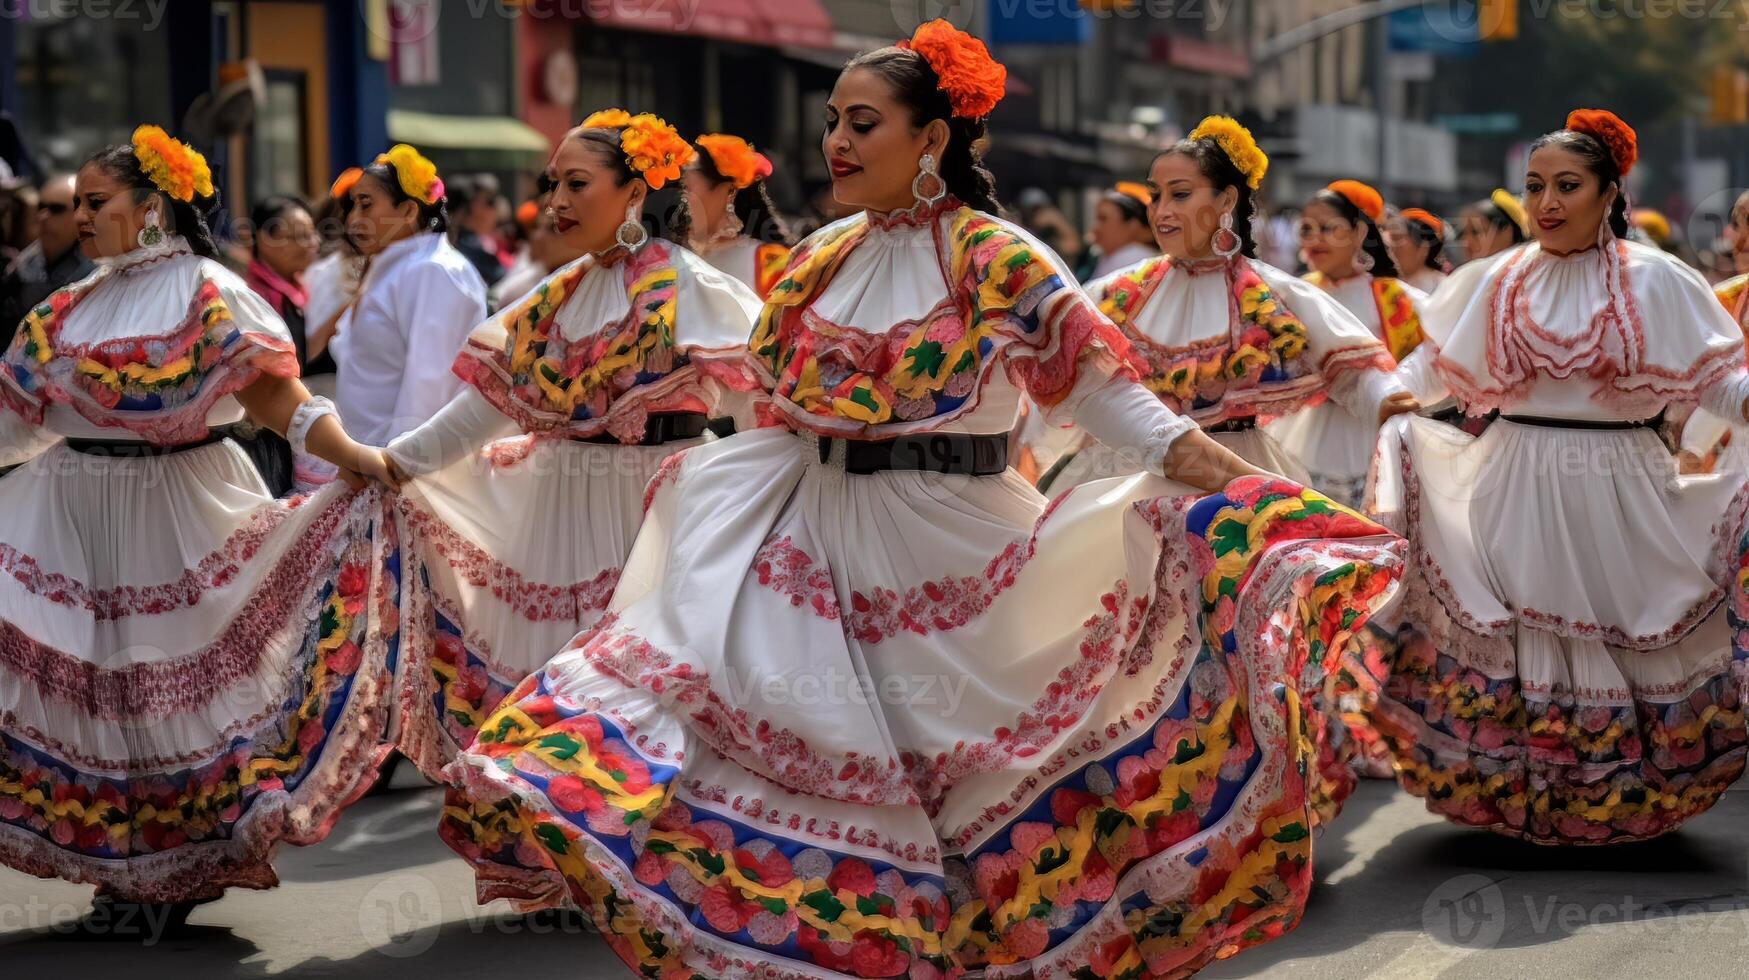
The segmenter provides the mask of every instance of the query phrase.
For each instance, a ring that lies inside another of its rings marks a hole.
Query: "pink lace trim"
[[[64,702],[95,718],[111,720],[163,717],[195,711],[257,672],[263,655],[306,607],[308,565],[290,558],[278,562],[214,641],[190,655],[168,661],[105,669],[81,657],[41,644],[12,622],[0,623],[0,664],[37,688],[43,697]],[[349,501],[338,501],[286,549],[289,556],[324,555],[354,509]],[[342,575],[369,575],[367,570],[347,568]]]
[[[640,386],[617,397],[605,415],[580,421],[530,407],[512,393],[510,381],[496,360],[504,355],[470,338],[451,369],[456,376],[479,391],[485,399],[527,433],[560,434],[572,438],[592,438],[606,434],[614,436],[628,446],[642,443],[649,415],[680,412],[710,414],[712,399],[695,364],[684,366],[647,385]]]
[[[1670,628],[1656,633],[1631,635],[1618,627],[1568,619],[1532,608],[1512,609],[1511,604],[1500,600],[1514,615],[1500,620],[1482,620],[1467,612],[1437,558],[1422,545],[1422,491],[1407,442],[1399,449],[1399,463],[1403,479],[1407,528],[1404,536],[1410,541],[1411,561],[1454,623],[1479,636],[1498,638],[1516,624],[1570,639],[1592,640],[1625,650],[1648,652],[1667,647],[1687,636],[1711,615],[1725,596],[1733,575],[1729,557],[1749,518],[1749,483],[1740,488],[1722,517],[1712,526],[1713,548],[1708,562],[1713,588],[1693,604]]]
[[[746,820],[807,835],[817,840],[841,843],[882,851],[907,862],[937,863],[940,859],[939,845],[932,839],[920,847],[917,841],[901,841],[874,828],[846,825],[835,819],[822,819],[797,813],[786,813],[781,808],[782,800],[768,800],[759,792],[751,794],[718,784],[707,785],[697,778],[681,781],[681,787],[698,801],[728,809]],[[766,782],[758,774],[748,773],[749,777]]]
[[[493,595],[526,619],[534,622],[569,621],[579,622],[606,609],[618,582],[621,569],[617,566],[604,568],[591,578],[570,584],[552,584],[532,582],[456,532],[439,518],[402,496],[399,506],[414,532],[430,543],[436,553],[473,587],[490,589]]]
[[[240,573],[242,566],[254,560],[262,545],[308,498],[293,497],[282,504],[261,508],[217,550],[201,559],[174,582],[151,585],[127,585],[98,590],[60,573],[43,571],[36,559],[0,542],[0,570],[8,574],[30,592],[59,605],[80,607],[92,613],[98,621],[114,621],[134,615],[160,615],[197,605],[209,591],[227,586]]]

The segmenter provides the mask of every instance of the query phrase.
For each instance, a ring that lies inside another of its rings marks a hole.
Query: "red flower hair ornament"
[[[1003,98],[1006,88],[1007,69],[992,57],[983,41],[940,18],[920,25],[910,39],[898,42],[898,48],[913,50],[923,57],[938,77],[940,90],[947,95],[955,117],[977,120],[987,116]]]
[[[1566,121],[1566,129],[1591,136],[1603,144],[1612,156],[1619,177],[1626,177],[1636,164],[1638,159],[1637,134],[1633,128],[1611,111],[1598,109],[1577,109],[1570,113]]]

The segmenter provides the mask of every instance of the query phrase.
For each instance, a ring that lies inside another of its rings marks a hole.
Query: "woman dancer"
[[[682,176],[686,207],[683,235],[694,252],[752,289],[762,299],[786,266],[793,239],[771,200],[765,183],[772,173],[771,161],[740,137],[727,134],[705,134],[696,139],[698,150]]]
[[[390,444],[389,457],[398,473],[414,477],[403,486],[402,515],[410,534],[403,614],[409,645],[430,659],[435,681],[407,711],[408,755],[431,775],[471,741],[481,719],[513,687],[602,614],[644,514],[645,488],[665,457],[702,441],[708,419],[736,409],[728,394],[758,386],[744,349],[761,304],[751,291],[687,250],[647,234],[644,213],[648,193],[678,178],[692,148],[658,117],[611,110],[595,114],[561,140],[548,168],[553,182],[549,205],[558,232],[583,254],[474,331],[453,369],[468,387],[430,422]],[[521,434],[524,438],[480,451],[498,438]]]
[[[1518,197],[1503,189],[1496,188],[1488,198],[1474,202],[1460,212],[1459,240],[1465,262],[1475,262],[1488,258],[1528,241],[1530,230],[1523,204]]]
[[[330,405],[301,388],[293,340],[272,308],[219,262],[203,216],[217,198],[206,160],[156,127],[141,126],[130,143],[99,151],[77,174],[76,214],[82,245],[103,261],[99,271],[34,310],[0,363],[0,463],[32,459],[0,483],[0,861],[30,874],[96,884],[103,902],[172,903],[174,916],[230,887],[265,888],[276,884],[271,858],[279,843],[310,844],[325,837],[342,807],[366,787],[381,758],[395,677],[392,560],[383,542],[381,500],[337,485],[304,501],[273,502],[242,451],[216,432],[244,415],[348,471],[384,476],[366,450],[345,436]]]
[[[1383,344],[1323,290],[1257,260],[1252,235],[1253,202],[1269,163],[1247,130],[1228,117],[1212,116],[1152,163],[1148,189],[1153,199],[1149,214],[1162,255],[1090,284],[1087,290],[1102,311],[1126,334],[1139,377],[1176,413],[1191,417],[1224,446],[1263,469],[1303,481],[1305,469],[1256,426],[1257,415],[1283,416],[1329,396],[1358,417],[1381,419],[1417,407],[1390,373],[1395,366]],[[1054,494],[1089,480],[1140,472],[1140,463],[1077,433],[1077,452],[1040,483],[1041,491]],[[1040,445],[1034,456],[1047,466],[1053,453]]]
[[[1596,844],[1643,839],[1667,832],[1710,805],[1744,771],[1745,725],[1735,677],[1728,593],[1735,589],[1746,498],[1742,476],[1682,478],[1652,426],[1667,407],[1697,402],[1740,425],[1749,389],[1742,334],[1695,271],[1656,248],[1629,241],[1623,181],[1638,157],[1634,131],[1608,111],[1581,110],[1531,145],[1525,191],[1536,241],[1459,270],[1426,309],[1428,344],[1402,370],[1433,375],[1474,415],[1497,407],[1501,417],[1479,438],[1419,417],[1393,423],[1381,445],[1376,507],[1410,536],[1413,569],[1405,584],[1398,641],[1374,724],[1394,750],[1401,782],[1448,819],[1545,844]]]
[[[1354,180],[1337,181],[1314,196],[1304,209],[1300,229],[1303,253],[1312,270],[1304,278],[1329,293],[1387,347],[1390,357],[1400,361],[1422,341],[1417,306],[1426,296],[1402,282],[1380,230],[1386,207],[1377,190]],[[1269,423],[1265,431],[1310,471],[1312,485],[1346,504],[1360,504],[1376,443],[1379,418],[1365,413],[1357,414],[1339,404],[1325,403]]]
[[[1421,208],[1408,208],[1399,212],[1392,210],[1387,221],[1387,238],[1391,253],[1402,280],[1425,294],[1431,294],[1447,276],[1445,257],[1445,224],[1440,218]]]
[[[823,141],[837,198],[864,211],[822,229],[799,247],[749,343],[782,426],[738,435],[676,456],[652,482],[650,508],[607,619],[512,693],[449,773],[458,785],[445,809],[444,836],[477,867],[482,897],[508,896],[525,909],[572,903],[588,912],[626,963],[653,976],[673,969],[716,977],[935,976],[970,968],[1005,973],[1175,974],[1281,932],[1303,907],[1310,857],[1304,768],[1314,747],[1298,650],[1322,652],[1390,579],[1395,545],[1368,523],[1291,484],[1261,476],[1143,388],[1127,367],[1125,342],[1041,247],[993,212],[993,183],[975,153],[1005,76],[978,41],[937,20],[903,43],[852,59],[829,98]],[[1003,463],[1022,392],[1051,414],[1138,450],[1150,475],[1073,491],[1050,506]],[[1161,471],[1213,488],[1239,476],[1226,493],[1197,502]]]

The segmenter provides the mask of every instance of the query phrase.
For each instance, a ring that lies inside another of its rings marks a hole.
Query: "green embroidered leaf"
[[[1309,838],[1309,831],[1303,824],[1295,823],[1283,827],[1279,832],[1272,836],[1272,839],[1279,843],[1291,843]]]
[[[581,749],[581,745],[571,736],[563,734],[552,734],[541,738],[537,744],[541,748],[549,750],[554,757],[563,760],[569,760],[575,757]]]
[[[543,823],[536,826],[535,833],[547,849],[557,854],[564,855],[569,854],[569,843],[560,829],[549,823]]]
[[[726,869],[726,862],[721,855],[703,848],[694,848],[689,851],[689,855],[703,868],[714,876],[721,876]]]
[[[927,340],[906,351],[907,356],[911,359],[913,371],[918,375],[935,376],[945,358],[945,352],[940,342]]]
[[[842,915],[846,907],[834,896],[828,891],[822,890],[804,896],[802,900],[804,904],[813,909],[820,918],[827,922],[836,922]]]

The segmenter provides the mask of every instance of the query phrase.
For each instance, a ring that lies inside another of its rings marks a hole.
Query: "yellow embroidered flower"
[[[434,204],[445,195],[445,189],[434,164],[410,145],[398,144],[376,158],[375,164],[388,164],[394,168],[401,189],[409,196],[426,204]]]
[[[1229,116],[1208,116],[1189,135],[1192,140],[1213,139],[1245,178],[1249,188],[1254,191],[1259,188],[1268,168],[1268,157],[1259,147],[1249,130]]]
[[[133,152],[142,170],[159,190],[177,201],[191,203],[196,197],[211,198],[215,192],[211,172],[206,159],[198,151],[168,135],[161,127],[143,124],[135,130],[132,137]]]

